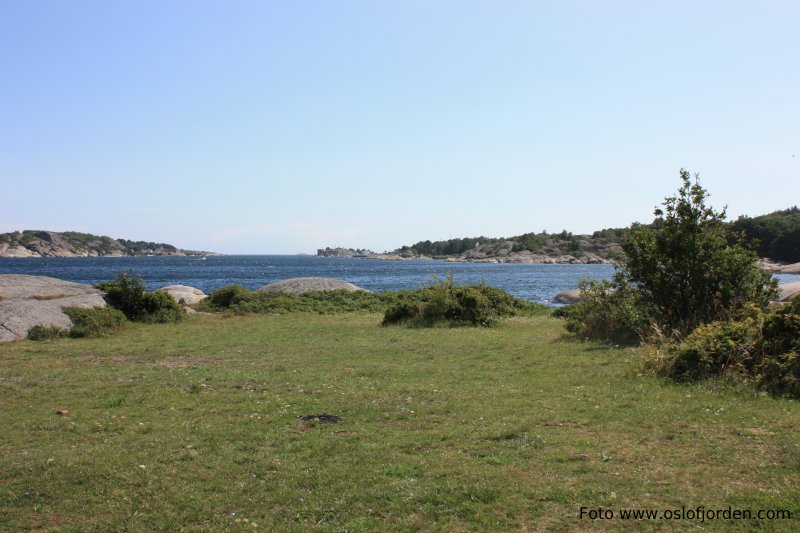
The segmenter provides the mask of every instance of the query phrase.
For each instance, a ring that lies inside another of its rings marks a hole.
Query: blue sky
[[[800,1],[416,1],[169,1],[0,0],[0,232],[27,229],[74,230],[230,253],[298,253],[336,245],[386,250],[421,240],[480,235],[506,236],[539,230],[584,232],[651,219],[654,206],[677,189],[680,167],[699,173],[715,207],[728,205],[730,216],[761,214],[800,203]]]

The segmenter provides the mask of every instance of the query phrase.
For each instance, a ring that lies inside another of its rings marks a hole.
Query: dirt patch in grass
[[[317,415],[301,415],[297,417],[304,421],[309,422],[313,422],[329,424],[333,424],[341,422],[342,418],[336,415],[326,414],[321,414]]]
[[[69,295],[61,293],[60,294],[40,295],[33,295],[32,299],[40,301],[54,300],[68,297]]]

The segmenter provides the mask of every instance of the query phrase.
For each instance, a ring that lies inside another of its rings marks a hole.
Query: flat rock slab
[[[23,275],[0,275],[0,342],[12,341],[26,338],[29,330],[34,326],[57,327],[67,329],[71,327],[71,320],[61,311],[65,307],[76,307],[89,308],[106,306],[101,291],[91,286],[69,282],[50,277]]]
[[[157,289],[157,291],[165,292],[174,298],[179,304],[188,305],[196,304],[208,296],[198,289],[193,287],[182,285],[171,285]]]
[[[800,295],[800,281],[796,281],[794,282],[787,283],[779,286],[780,296],[780,301],[787,301],[796,296]]]
[[[307,278],[293,278],[272,283],[261,287],[258,291],[271,291],[298,294],[315,291],[322,291],[345,290],[351,292],[366,290],[345,281],[332,278],[328,278],[306,277]]]

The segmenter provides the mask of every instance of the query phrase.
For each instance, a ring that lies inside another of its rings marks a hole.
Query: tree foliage
[[[791,263],[800,262],[800,209],[796,206],[791,208],[752,218],[745,216],[739,218],[731,224],[733,230],[743,233],[749,245],[762,257],[768,257],[777,261],[785,261]]]
[[[724,224],[726,210],[716,211],[705,203],[709,194],[699,183],[697,174],[693,181],[688,171],[682,169],[679,174],[682,184],[676,195],[665,199],[663,209],[655,208],[656,223],[649,227],[633,225],[629,239],[622,244],[627,260],[616,275],[617,284],[628,284],[636,288],[647,308],[651,321],[669,336],[684,336],[700,325],[724,318],[731,312],[749,303],[764,307],[775,294],[775,284],[770,278],[770,274],[760,269],[755,253],[746,249],[737,238],[732,239]]]
[[[688,171],[682,169],[679,174],[682,184],[676,195],[666,198],[662,208],[656,208],[654,213],[659,222],[650,227],[633,225],[629,239],[622,244],[627,260],[616,275],[618,283],[626,283],[635,287],[648,308],[651,320],[669,336],[684,336],[700,325],[726,317],[729,312],[750,302],[764,308],[774,295],[775,285],[770,279],[770,275],[759,268],[757,255],[737,242],[731,242],[731,236],[724,224],[726,210],[716,211],[705,203],[709,194],[699,183],[697,174],[693,182]]]

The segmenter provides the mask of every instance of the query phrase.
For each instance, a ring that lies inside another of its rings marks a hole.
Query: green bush
[[[122,328],[126,321],[125,315],[119,310],[107,307],[103,308],[85,308],[69,307],[63,309],[64,313],[69,317],[73,324],[69,332],[69,336],[75,338],[104,336],[114,332]]]
[[[586,338],[598,339],[619,344],[636,344],[647,335],[649,325],[646,314],[642,311],[645,304],[641,301],[639,293],[626,285],[614,284],[607,281],[597,281],[584,279],[579,282],[581,300],[571,305],[560,308],[553,312],[553,316],[564,319],[566,329],[574,335]]]
[[[182,319],[183,315],[182,309],[173,298],[166,293],[157,291],[149,293],[145,292],[145,288],[140,276],[131,271],[130,274],[119,272],[115,280],[98,284],[97,288],[105,292],[105,299],[110,306],[123,312],[126,317],[133,321],[152,323],[176,322]]]
[[[693,381],[722,376],[753,384],[775,395],[800,398],[800,302],[797,298],[791,302],[765,313],[755,306],[749,307],[733,319],[715,322],[699,327],[680,344],[669,347],[664,365],[658,369],[677,381]]]
[[[420,302],[400,301],[390,307],[385,312],[383,321],[383,325],[395,324],[407,321],[421,314]]]
[[[54,326],[47,326],[35,325],[28,331],[27,338],[34,341],[41,341],[65,337],[69,335],[69,331],[65,329]]]
[[[654,213],[657,218],[652,226],[633,225],[628,239],[622,245],[626,258],[615,277],[615,282],[636,288],[652,323],[670,338],[683,338],[700,325],[726,318],[749,304],[764,308],[776,295],[776,284],[769,273],[760,268],[757,255],[743,246],[738,238],[727,230],[724,224],[726,213],[724,208],[720,213],[705,204],[709,193],[696,181],[692,182],[689,172],[682,169],[680,173],[682,185],[677,194],[665,200],[663,210],[657,208]]]
[[[252,298],[254,292],[246,288],[239,285],[232,284],[216,290],[209,294],[203,301],[204,306],[215,310],[227,309],[238,303]]]
[[[668,347],[668,362],[667,371],[670,377],[679,381],[693,381],[719,376],[724,373],[741,377],[752,375],[757,362],[757,353],[762,340],[761,336],[763,313],[759,310],[754,308],[746,315],[736,320],[719,321],[700,326],[680,344]]]
[[[510,295],[503,290],[487,286],[460,286],[453,284],[451,276],[442,282],[414,291],[401,291],[392,295],[396,300],[385,312],[382,325],[405,323],[414,326],[430,327],[440,324],[455,326],[463,325],[494,326],[501,317],[540,314],[548,312],[547,308],[541,305],[521,300]]]

